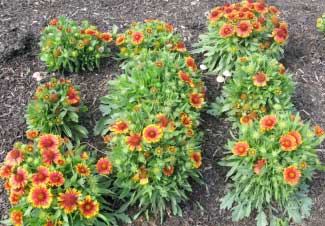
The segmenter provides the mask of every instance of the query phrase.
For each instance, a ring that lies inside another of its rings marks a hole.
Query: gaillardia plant
[[[255,2],[251,0],[247,0],[239,3],[227,4],[212,9],[208,17],[208,33],[200,35],[200,41],[194,46],[198,48],[191,53],[203,53],[206,58],[202,61],[208,68],[210,74],[222,73],[226,71],[232,72],[236,68],[236,63],[239,57],[249,56],[254,53],[261,53],[276,59],[281,58],[283,53],[283,46],[288,38],[288,31],[287,24],[280,21],[278,17],[279,11],[275,6],[268,6],[263,0]]]
[[[320,144],[324,137],[324,133],[319,133],[319,129],[311,130],[309,123],[304,123],[298,115],[287,114],[273,114],[267,115],[248,126],[240,126],[238,139],[234,141],[229,141],[227,147],[229,156],[225,157],[220,164],[224,166],[231,167],[227,175],[232,180],[228,194],[222,199],[221,208],[232,210],[232,217],[235,222],[251,215],[253,210],[257,210],[257,216],[256,218],[258,226],[266,226],[270,221],[270,225],[284,225],[279,223],[287,222],[291,219],[300,225],[302,219],[308,216],[312,206],[312,201],[308,196],[308,182],[312,179],[316,169],[322,168],[315,148]]]
[[[99,67],[100,59],[109,56],[110,50],[107,45],[112,41],[112,34],[100,32],[95,26],[89,25],[88,21],[83,21],[81,28],[73,21],[64,17],[56,18],[50,21],[48,26],[42,31],[40,44],[41,48],[40,59],[45,62],[49,71],[60,71],[79,72],[80,70],[91,71]]]
[[[318,31],[323,33],[325,36],[325,13],[321,16],[323,17],[318,18],[317,21],[316,26]]]
[[[102,98],[101,110],[104,116],[98,123],[96,130],[101,133],[108,144],[111,159],[116,170],[116,179],[115,184],[119,189],[121,198],[129,198],[129,205],[139,204],[139,213],[145,212],[149,213],[160,214],[161,220],[170,204],[174,215],[181,215],[180,202],[187,199],[187,192],[191,192],[190,177],[199,183],[200,179],[198,169],[202,163],[202,158],[200,148],[200,133],[197,129],[199,122],[199,110],[203,107],[205,90],[193,58],[180,56],[176,53],[171,53],[168,49],[160,52],[152,51],[144,51],[125,65],[125,73],[109,83],[110,94]]]
[[[0,177],[5,180],[5,188],[9,194],[9,200],[12,206],[10,210],[10,219],[6,221],[6,225],[61,225],[65,226],[74,225],[117,225],[117,218],[129,221],[127,216],[119,211],[113,211],[113,205],[103,198],[117,198],[110,189],[112,183],[111,174],[113,169],[111,162],[106,156],[96,161],[95,156],[95,152],[90,153],[84,150],[85,146],[74,147],[66,140],[56,135],[50,134],[46,134],[28,133],[27,136],[32,139],[28,144],[16,143],[11,151],[8,152],[4,162],[0,168]]]
[[[50,81],[45,84],[40,85],[37,89],[33,99],[28,104],[26,115],[27,123],[28,127],[31,131],[36,130],[45,133],[52,133],[71,138],[78,143],[81,138],[86,138],[88,133],[85,127],[79,125],[79,113],[86,112],[88,108],[82,104],[79,92],[76,87],[72,85],[70,80],[52,78]]]
[[[125,33],[117,35],[115,43],[120,49],[119,57],[123,59],[129,59],[139,54],[143,50],[157,50],[165,48],[171,51],[181,53],[186,53],[187,49],[184,42],[182,40],[180,35],[174,33],[174,29],[172,25],[159,20],[147,19],[142,23],[133,22],[129,29]]]
[[[270,112],[291,110],[293,106],[291,99],[292,94],[294,90],[294,84],[291,75],[287,74],[284,66],[278,62],[278,61],[259,54],[255,54],[250,57],[241,57],[237,62],[237,66],[232,79],[227,80],[223,88],[221,97],[217,97],[215,103],[213,103],[209,112],[211,115],[219,116],[223,113],[227,114],[227,119],[232,122],[234,127],[238,127],[241,124],[249,124],[253,121]]]

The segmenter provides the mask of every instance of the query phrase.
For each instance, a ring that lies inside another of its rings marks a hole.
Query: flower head
[[[13,210],[10,214],[10,220],[14,226],[22,226],[23,224],[23,212],[19,210]]]
[[[242,38],[246,38],[246,37],[250,36],[251,32],[252,34],[253,28],[252,24],[248,21],[240,21],[237,26],[236,31],[237,35]]]
[[[192,122],[188,115],[184,113],[182,113],[181,116],[181,120],[182,124],[186,127],[190,127],[192,126]]]
[[[18,168],[16,173],[11,175],[10,179],[9,181],[12,188],[19,188],[23,187],[27,184],[28,180],[28,172],[24,169],[22,168]]]
[[[11,205],[15,205],[19,203],[21,198],[21,195],[15,192],[11,192],[9,197],[9,201]]]
[[[296,138],[291,135],[285,135],[281,136],[281,137],[279,141],[281,148],[285,151],[292,151],[296,149],[297,147]]]
[[[191,57],[189,56],[185,58],[186,66],[192,70],[192,71],[196,71],[197,70],[197,66],[194,59]]]
[[[111,34],[109,33],[102,33],[101,35],[101,39],[108,43],[112,41],[112,39],[113,39]]]
[[[39,186],[35,186],[31,188],[28,198],[31,203],[33,207],[38,208],[49,208],[52,202],[52,195],[50,190],[43,185]]]
[[[57,150],[59,148],[60,144],[60,138],[58,136],[51,134],[41,135],[40,137],[38,145],[41,151],[46,150]]]
[[[314,131],[316,135],[320,137],[324,135],[325,133],[323,129],[318,125],[317,124],[314,128]]]
[[[275,126],[277,123],[277,119],[275,115],[266,115],[268,116],[264,116],[260,121],[261,128],[268,130],[272,130]]]
[[[33,174],[32,177],[32,181],[33,185],[39,185],[46,184],[48,181],[49,174],[49,170],[45,167],[44,166],[40,166],[39,168],[38,166],[38,172]]]
[[[114,132],[116,134],[124,134],[128,132],[128,123],[124,121],[118,121],[114,123],[110,128],[110,130]]]
[[[39,133],[37,130],[30,130],[26,132],[26,136],[27,138],[28,139],[32,140],[38,137]]]
[[[52,171],[54,172],[50,172],[48,179],[49,177],[49,185],[52,186],[56,186],[58,187],[63,185],[65,180],[63,174],[61,172],[57,171]]]
[[[122,45],[125,41],[126,39],[124,34],[120,35],[116,38],[116,44],[117,46]]]
[[[285,168],[283,172],[283,176],[285,183],[289,184],[290,185],[297,185],[301,177],[301,173],[297,167],[293,166],[288,166],[290,167]]]
[[[44,164],[49,165],[54,164],[52,163],[57,163],[60,158],[61,160],[61,155],[59,151],[59,150],[48,149],[41,151],[42,156],[42,160]]]
[[[222,26],[219,32],[220,36],[224,38],[230,37],[231,36],[235,34],[235,29],[233,25],[229,24],[224,24],[226,25]]]
[[[216,8],[214,9],[213,9],[208,17],[209,20],[211,21],[215,21],[219,20],[222,16],[223,15],[222,11],[217,8]]]
[[[178,74],[179,78],[186,83],[191,86],[193,86],[193,82],[189,75],[188,74],[188,73],[181,71],[179,71]]]
[[[179,42],[176,43],[175,47],[176,51],[181,52],[185,52],[187,50],[184,42],[179,41]]]
[[[80,163],[76,165],[77,174],[79,174],[81,176],[88,176],[90,175],[90,171],[89,167],[88,167],[85,165],[81,163]]]
[[[0,171],[0,178],[9,178],[13,171],[14,166],[7,163],[5,163],[1,166]]]
[[[167,127],[169,123],[169,119],[163,114],[158,114],[156,117],[156,118],[159,122],[158,124],[161,128],[165,128]]]
[[[72,87],[70,87],[68,92],[66,96],[68,101],[71,106],[78,106],[80,103],[80,96],[79,96],[77,91]]]
[[[163,131],[162,130],[159,126],[152,124],[147,126],[146,126],[143,131],[143,139],[148,143],[154,143],[159,142],[159,141],[163,135]]]
[[[167,167],[168,166],[164,167],[163,172],[166,176],[171,176],[174,172],[174,167],[172,164],[171,166]]]
[[[265,159],[262,159],[258,160],[256,164],[255,163],[253,170],[254,168],[254,172],[258,175],[260,175],[260,173],[262,169],[267,162],[267,160]]]
[[[202,162],[202,157],[201,152],[191,152],[190,157],[191,160],[193,164],[194,168],[199,168],[201,166]]]
[[[65,211],[64,212],[68,214],[71,213],[77,209],[78,205],[78,199],[81,195],[81,193],[75,189],[69,189],[64,193],[60,193],[58,197],[58,201],[60,208],[61,208]]]
[[[132,132],[131,131],[130,136],[125,137],[125,140],[130,150],[133,151],[136,149],[139,151],[143,150],[142,149],[141,142],[142,138],[140,133],[138,134],[136,134]]]
[[[249,115],[244,115],[246,116],[242,116],[240,119],[240,123],[244,125],[248,125],[252,123],[253,120],[252,119]]]
[[[98,214],[99,210],[99,203],[96,201],[92,200],[90,196],[88,196],[90,195],[86,196],[84,200],[79,202],[79,208],[82,215],[84,217],[88,219],[92,218]]]
[[[260,87],[266,86],[268,81],[269,81],[269,79],[267,75],[263,72],[259,72],[254,76],[253,77],[253,81],[255,86]]]
[[[258,12],[263,14],[268,12],[268,10],[267,5],[263,2],[257,2],[255,3],[254,4],[254,9]]]
[[[275,41],[280,44],[286,43],[285,42],[288,38],[289,37],[287,25],[283,23],[284,24],[281,24],[279,28],[275,28],[273,32],[272,33],[273,36]]]
[[[291,131],[287,134],[294,137],[296,142],[296,144],[297,146],[301,144],[302,144],[302,138],[301,134],[297,131]]]
[[[18,149],[14,149],[14,150],[9,151],[6,156],[5,161],[7,163],[11,165],[18,165],[24,160],[24,156],[23,151]]]
[[[142,32],[136,31],[138,32],[134,32],[132,35],[132,42],[134,45],[138,45],[141,44],[144,38],[144,36]]]
[[[244,141],[240,141],[236,143],[232,149],[232,153],[235,155],[240,156],[246,156],[248,151],[250,147],[248,143]]]
[[[193,107],[197,109],[201,109],[204,102],[204,99],[203,94],[199,93],[191,93],[190,96],[190,103]]]
[[[110,174],[112,171],[112,165],[108,158],[100,158],[97,163],[96,165],[96,169],[99,174],[106,175]]]

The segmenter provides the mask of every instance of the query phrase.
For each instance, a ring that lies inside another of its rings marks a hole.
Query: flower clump
[[[262,1],[255,2],[250,0],[232,4],[229,3],[212,9],[208,17],[209,24],[207,33],[200,36],[200,41],[196,45],[197,49],[192,53],[203,53],[207,57],[202,61],[208,68],[210,74],[221,73],[225,71],[231,71],[235,70],[238,58],[250,55],[256,53],[260,53],[273,58],[278,59],[283,55],[283,46],[289,37],[287,24],[281,21],[278,16],[280,12],[275,6],[270,6]]]
[[[138,23],[134,22],[125,33],[117,35],[115,43],[120,49],[120,58],[125,59],[130,59],[135,56],[140,54],[142,50],[159,50],[165,48],[173,52],[176,52],[180,54],[186,53],[187,49],[184,43],[179,35],[174,33],[174,29],[173,26],[165,22],[155,19],[147,19],[142,23]]]
[[[276,221],[278,216],[284,217],[288,219],[292,219],[299,224],[302,218],[308,217],[312,202],[308,195],[308,187],[307,183],[312,177],[316,169],[320,168],[320,162],[315,148],[322,142],[324,135],[317,132],[320,128],[316,126],[314,131],[310,128],[309,123],[305,123],[300,119],[299,115],[292,115],[289,113],[267,115],[260,119],[255,121],[248,126],[244,126],[240,127],[238,141],[229,141],[227,147],[231,154],[222,160],[221,164],[232,168],[226,176],[232,178],[231,190],[222,200],[221,208],[231,209],[233,213],[233,219],[237,221],[250,215],[255,208],[258,212],[257,221],[259,222],[263,221],[267,226],[266,213],[269,213],[269,217],[270,221]]]
[[[81,70],[89,70],[91,71],[99,67],[100,59],[109,56],[110,50],[108,46],[113,40],[111,33],[104,33],[99,31],[95,26],[91,25],[86,21],[83,21],[81,28],[73,21],[61,16],[60,18],[56,18],[50,21],[48,26],[42,31],[40,46],[41,46],[41,51],[40,56],[41,60],[45,62],[50,71],[63,71],[78,72]]]
[[[113,219],[107,219],[104,215],[111,206],[103,199],[103,194],[107,195],[114,194],[106,191],[109,188],[112,181],[110,175],[113,169],[111,161],[106,157],[101,158],[96,163],[95,156],[90,155],[83,146],[67,149],[72,146],[65,140],[57,135],[49,134],[40,134],[33,136],[33,139],[26,144],[22,143],[16,143],[11,151],[8,152],[4,162],[0,168],[0,178],[4,179],[5,183],[5,188],[9,194],[9,200],[12,206],[10,220],[10,224],[15,225],[93,225],[98,225],[102,222],[109,222]]]
[[[82,104],[78,89],[72,85],[70,80],[53,78],[48,82],[39,86],[36,91],[33,99],[28,104],[26,115],[27,123],[29,129],[27,136],[32,137],[38,135],[36,131],[40,131],[44,133],[50,133],[59,134],[63,136],[71,138],[75,141],[79,141],[79,139],[87,137],[88,132],[85,127],[79,125],[79,113],[86,112],[88,108]]]
[[[104,117],[98,122],[96,130],[102,134],[110,150],[112,161],[117,173],[117,179],[115,185],[120,188],[122,195],[130,198],[130,204],[140,203],[140,209],[145,209],[157,214],[164,215],[167,202],[172,204],[174,214],[180,214],[181,210],[178,204],[187,197],[185,192],[191,191],[190,179],[199,180],[198,168],[202,165],[202,158],[200,148],[200,134],[197,128],[199,124],[199,111],[204,105],[205,90],[193,58],[180,56],[176,53],[171,53],[168,49],[157,52],[148,50],[124,64],[126,73],[115,80],[109,82],[110,94],[103,97],[101,108]]]
[[[264,55],[255,54],[249,57],[242,57],[237,62],[237,67],[232,79],[228,80],[222,90],[222,97],[218,97],[216,101],[209,112],[214,115],[226,114],[229,121],[233,122],[234,127],[237,127],[242,124],[246,125],[251,123],[255,120],[270,112],[291,110],[293,106],[291,102],[291,96],[294,90],[294,84],[291,76],[285,72],[284,66],[274,59],[270,59]]]

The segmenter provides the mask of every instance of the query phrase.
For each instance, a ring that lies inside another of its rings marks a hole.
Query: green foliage
[[[209,74],[216,74],[235,70],[237,61],[241,57],[250,56],[255,53],[259,53],[277,59],[281,58],[283,53],[283,47],[288,37],[287,25],[278,19],[279,11],[273,6],[269,6],[264,3],[259,2],[251,3],[244,1],[239,3],[227,4],[212,9],[209,16],[208,29],[207,33],[200,35],[198,43],[193,46],[197,48],[191,53],[203,53],[205,58],[203,62],[208,68]]]
[[[224,113],[227,115],[227,119],[232,122],[234,127],[238,127],[241,124],[248,124],[266,114],[270,112],[279,111],[286,111],[292,109],[291,96],[294,90],[294,84],[291,76],[285,73],[285,69],[283,65],[278,63],[278,61],[259,54],[255,54],[250,57],[241,58],[237,63],[236,71],[234,73],[233,78],[229,79],[223,87],[222,96],[217,98],[215,103],[212,104],[209,113],[213,115],[218,116]]]
[[[318,18],[317,21],[316,26],[318,31],[323,33],[325,36],[325,13],[321,16],[323,17]]]
[[[60,71],[79,72],[80,70],[91,71],[99,67],[100,59],[109,56],[110,50],[108,47],[108,43],[112,42],[112,35],[109,33],[100,33],[95,26],[91,25],[86,21],[83,21],[80,28],[75,22],[64,17],[58,18],[51,20],[48,26],[42,32],[40,45],[41,47],[40,59],[45,62],[49,71]]]
[[[109,94],[102,98],[100,108],[104,116],[97,124],[96,133],[108,137],[111,160],[116,168],[117,178],[114,184],[119,190],[120,197],[129,199],[128,205],[139,204],[139,214],[144,212],[158,214],[163,218],[166,209],[170,204],[174,215],[181,215],[181,209],[179,203],[187,199],[186,193],[191,191],[190,178],[200,182],[200,178],[197,168],[201,166],[200,140],[201,136],[197,129],[200,115],[198,111],[204,105],[204,88],[198,72],[186,64],[187,60],[177,54],[165,50],[160,52],[152,51],[146,51],[125,64],[125,73],[109,83]],[[181,79],[181,74],[188,76],[186,81]]]
[[[44,133],[52,133],[71,138],[78,143],[81,138],[86,138],[88,133],[85,127],[79,125],[79,113],[87,112],[87,107],[81,104],[79,92],[76,88],[72,86],[71,81],[62,79],[58,80],[54,78],[51,81],[38,87],[33,100],[30,101],[28,105],[26,114],[27,124],[29,129],[38,131]]]
[[[251,215],[252,211],[256,209],[258,213],[256,218],[258,226],[264,226],[268,225],[267,213],[272,226],[273,225],[285,225],[291,219],[298,224],[309,215],[311,209],[312,201],[308,196],[308,187],[307,182],[311,180],[314,174],[315,170],[320,168],[320,161],[315,148],[320,144],[325,136],[317,137],[317,133],[310,129],[309,123],[303,123],[298,115],[293,116],[288,113],[270,115],[266,116],[259,121],[254,122],[248,126],[240,126],[239,131],[238,140],[234,141],[229,141],[226,147],[228,156],[224,158],[220,164],[223,166],[230,167],[227,177],[232,179],[230,190],[222,200],[221,209],[231,209],[234,221],[240,220]]]

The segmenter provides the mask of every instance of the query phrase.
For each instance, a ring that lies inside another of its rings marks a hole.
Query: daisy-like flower
[[[188,73],[181,71],[179,71],[178,74],[179,78],[186,83],[192,87],[193,86],[193,82],[189,75],[188,74]]]
[[[260,124],[261,128],[265,129],[266,130],[272,130],[275,126],[277,123],[277,119],[275,115],[268,115],[266,116],[265,116],[260,120]]]
[[[89,158],[89,156],[87,152],[83,152],[80,154],[80,158],[83,160],[88,160]]]
[[[285,135],[281,136],[281,137],[279,141],[281,148],[285,151],[292,151],[296,149],[297,147],[296,138],[290,135]]]
[[[128,123],[124,121],[118,121],[114,123],[110,128],[110,130],[114,132],[116,134],[124,134],[128,132]]]
[[[194,59],[191,57],[189,56],[185,58],[185,62],[187,67],[193,71],[196,71],[197,70],[197,66]]]
[[[70,87],[68,92],[66,96],[69,104],[72,106],[78,106],[80,103],[80,96],[79,96],[77,91],[72,87]]]
[[[304,161],[303,160],[300,164],[300,166],[302,169],[306,169],[308,166],[308,164]]]
[[[69,189],[64,193],[60,193],[58,197],[58,201],[60,208],[61,208],[65,211],[64,212],[68,214],[73,212],[77,209],[78,205],[78,200],[81,195],[81,192],[80,192],[75,189]]]
[[[52,186],[56,186],[58,187],[63,185],[65,180],[63,174],[61,172],[57,171],[52,171],[54,172],[50,172],[48,179],[49,177],[49,185]]]
[[[237,156],[242,156],[240,157],[246,156],[248,151],[250,148],[249,144],[245,141],[240,141],[236,143],[232,149],[232,153]]]
[[[272,33],[273,36],[275,41],[280,44],[286,43],[284,42],[288,39],[289,35],[288,31],[287,24],[283,23],[281,24],[280,24],[279,28],[275,28],[273,32]]]
[[[256,174],[259,175],[260,175],[260,173],[262,169],[264,166],[265,164],[266,166],[267,160],[265,159],[261,159],[259,160],[258,160],[256,164],[255,164],[253,169]]]
[[[190,103],[193,107],[197,109],[201,109],[204,102],[204,99],[203,94],[199,93],[191,93],[190,96]]]
[[[99,203],[96,201],[92,200],[92,198],[88,195],[87,195],[84,200],[79,202],[79,209],[83,217],[84,217],[88,219],[92,218],[98,214],[99,210]]]
[[[254,76],[253,77],[253,82],[255,86],[259,87],[263,87],[267,85],[267,83],[269,80],[268,76],[263,72],[259,72]]]
[[[14,226],[22,226],[23,224],[23,212],[19,210],[13,210],[10,214],[10,220]]]
[[[222,26],[219,32],[220,36],[224,38],[230,37],[231,36],[235,34],[235,29],[233,25],[229,24],[226,24]]]
[[[169,32],[172,32],[174,30],[173,26],[167,23],[164,24],[165,29]]]
[[[155,143],[159,142],[163,135],[163,133],[162,129],[158,126],[154,124],[153,124],[146,126],[143,131],[143,135],[142,135],[145,142],[150,143]]]
[[[201,152],[191,152],[190,154],[190,158],[193,164],[194,168],[199,168],[202,164],[202,157]]]
[[[286,168],[285,168],[283,172],[283,176],[285,183],[289,184],[290,185],[297,185],[301,177],[301,173],[297,167],[295,166],[290,166]]]
[[[175,47],[176,51],[181,52],[185,52],[187,50],[184,42],[179,41],[179,42],[176,43]]]
[[[52,195],[50,190],[43,185],[39,186],[35,186],[31,188],[28,198],[29,202],[31,203],[33,207],[38,208],[45,208],[43,209],[49,208],[52,202]]]
[[[194,133],[193,129],[188,129],[186,133],[188,137],[189,135],[191,138],[194,134]]]
[[[323,129],[318,125],[317,124],[314,128],[314,130],[315,134],[319,137],[323,136],[325,133]]]
[[[191,120],[186,113],[182,113],[181,116],[181,120],[182,124],[186,127],[190,127],[192,126],[192,122]]]
[[[10,179],[9,180],[10,184],[12,188],[18,188],[23,187],[27,184],[28,180],[28,173],[25,169],[21,168],[18,168],[16,173],[11,175]]]
[[[284,65],[283,64],[279,64],[279,71],[278,72],[282,75],[285,73],[286,69]]]
[[[7,164],[9,163],[3,163],[5,164],[1,166],[0,171],[0,178],[4,179],[5,178],[9,178],[11,175],[13,171],[13,167],[14,169],[13,165]]]
[[[32,140],[38,137],[39,133],[37,130],[28,130],[26,133],[26,135],[27,139]]]
[[[46,150],[44,150],[41,152],[42,156],[42,160],[45,165],[50,165],[54,163],[57,163],[60,158],[61,160],[61,155],[59,151],[60,150],[56,150],[48,149]]]
[[[223,14],[221,10],[217,8],[216,8],[212,10],[208,17],[209,20],[211,21],[215,21],[219,20],[222,16]]]
[[[258,12],[262,14],[266,13],[268,12],[268,8],[266,4],[262,2],[258,2],[254,3],[254,9]]]
[[[291,131],[287,134],[293,136],[295,139],[297,147],[298,146],[302,144],[302,138],[301,134],[297,131]]]
[[[59,148],[60,144],[60,138],[58,136],[51,134],[45,134],[47,135],[42,135],[39,140],[38,147],[39,147],[41,151],[46,150],[57,150]]]
[[[132,42],[134,45],[138,45],[141,44],[144,38],[144,36],[142,32],[136,31],[138,32],[134,32],[132,35]]]
[[[236,30],[237,36],[241,37],[242,38],[247,38],[252,33],[253,29],[253,28],[252,24],[248,21],[240,21],[237,26]]]
[[[14,149],[14,150],[9,151],[6,156],[5,161],[7,163],[11,165],[18,165],[24,160],[24,156],[23,151],[18,149]]]
[[[252,123],[253,120],[252,119],[249,115],[245,115],[247,116],[242,116],[240,119],[240,123],[244,125],[248,125]]]
[[[89,167],[88,167],[85,165],[81,163],[80,163],[76,165],[76,169],[77,173],[81,176],[88,176],[90,175],[90,171]]]
[[[103,40],[108,43],[112,41],[113,39],[111,34],[109,33],[102,33],[101,38]]]
[[[276,14],[276,15],[280,13],[281,12],[277,9],[278,8],[274,6],[271,6],[270,5],[269,10],[272,14]]]
[[[174,167],[172,164],[171,166],[167,167],[168,166],[164,167],[163,172],[166,176],[171,176],[174,172]]]
[[[112,165],[108,158],[100,158],[97,163],[96,165],[96,169],[99,174],[106,175],[110,174],[112,171]]]
[[[56,19],[52,19],[49,23],[50,25],[54,26],[58,24],[59,20],[58,18],[54,18]]]
[[[123,35],[119,35],[116,39],[116,42],[115,42],[117,46],[119,46],[123,44],[125,42],[126,38],[124,34],[121,34]]]
[[[19,194],[15,192],[11,192],[9,196],[9,201],[11,205],[16,205],[20,202],[21,196],[20,194],[19,196]]]
[[[163,114],[161,113],[157,115],[156,118],[159,122],[158,124],[162,129],[163,127],[163,129],[167,127],[169,123],[169,119]]]
[[[46,167],[42,166],[41,166],[39,167],[38,168],[38,172],[33,174],[32,177],[32,181],[33,185],[39,185],[46,184],[48,181],[49,171]]]

